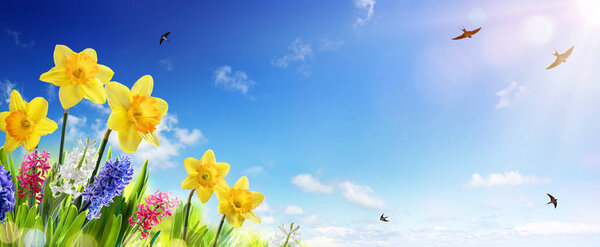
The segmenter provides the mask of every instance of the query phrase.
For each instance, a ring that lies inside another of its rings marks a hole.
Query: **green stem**
[[[195,190],[196,189],[192,190],[191,191],[188,198],[186,212],[184,221],[183,234],[182,239],[185,243],[186,240],[188,223],[191,205],[191,200],[195,191]]]
[[[140,223],[138,224],[137,224],[133,230],[128,235],[124,242],[123,241],[123,246],[127,246],[127,245],[131,239],[136,233],[139,228],[141,223]]]
[[[286,240],[282,247],[287,247],[288,245],[289,240],[290,236],[292,233],[291,231],[287,236]]]
[[[61,165],[62,165],[63,159],[64,141],[65,141],[66,128],[68,116],[68,110],[67,108],[64,112],[63,118],[62,129],[60,145],[59,150],[59,155],[58,164]]]
[[[219,225],[214,241],[212,247],[216,247],[217,245],[219,235],[222,229],[223,223],[224,225],[225,216],[224,214]]]
[[[98,157],[95,168],[91,176],[91,179],[89,184],[93,183],[94,180],[99,168],[105,148],[107,144],[109,137],[111,133],[111,129],[107,129],[107,130],[105,133],[100,146],[99,151]]]

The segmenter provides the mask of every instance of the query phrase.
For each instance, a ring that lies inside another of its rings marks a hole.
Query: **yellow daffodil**
[[[73,52],[69,47],[62,45],[55,45],[54,58],[55,67],[40,76],[40,80],[60,87],[59,92],[59,97],[61,104],[64,109],[68,109],[74,106],[84,98],[88,99],[94,103],[103,105],[106,101],[106,93],[103,87],[106,83],[110,81],[114,73],[111,69],[106,66],[97,63],[97,55],[94,49],[88,48],[79,53]]]
[[[181,188],[186,189],[196,189],[196,192],[201,202],[206,203],[211,197],[216,186],[220,184],[226,184],[224,178],[229,173],[230,165],[224,162],[216,162],[215,156],[213,150],[207,150],[200,160],[191,157],[184,160],[184,166],[189,176],[182,182]]]
[[[157,136],[154,132],[167,112],[168,108],[167,102],[159,98],[150,96],[153,89],[153,80],[151,76],[145,75],[138,80],[133,86],[131,91],[125,86],[117,82],[111,82],[107,83],[106,88],[108,103],[112,111],[108,120],[108,128],[118,132],[118,139],[122,150],[127,153],[132,153],[136,151],[142,139],[155,146],[159,146],[159,140]]]
[[[219,213],[225,215],[227,222],[233,227],[240,227],[246,219],[256,223],[261,223],[260,219],[252,210],[256,209],[261,204],[265,197],[260,192],[249,191],[249,182],[246,176],[242,176],[234,185],[232,189],[226,184],[217,186],[215,191],[219,200],[218,209]]]
[[[19,93],[15,90],[12,90],[10,97],[9,112],[0,112],[0,131],[7,133],[4,145],[5,150],[9,152],[13,151],[21,145],[30,153],[39,143],[41,136],[49,134],[55,131],[58,127],[55,122],[46,117],[48,109],[48,102],[43,98],[39,97],[35,98],[29,102],[24,101]]]

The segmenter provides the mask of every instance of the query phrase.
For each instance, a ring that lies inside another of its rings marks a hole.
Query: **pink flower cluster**
[[[43,194],[40,193],[42,186],[48,174],[48,170],[51,168],[49,164],[50,155],[47,151],[43,150],[41,155],[37,154],[38,150],[36,148],[34,151],[24,156],[24,160],[21,164],[19,169],[20,173],[17,177],[17,180],[20,181],[20,186],[28,190],[25,192],[21,189],[17,190],[17,194],[20,198],[24,198],[26,194],[38,194],[35,198],[38,204],[43,200]]]
[[[145,203],[138,203],[138,210],[135,215],[131,216],[129,219],[129,224],[134,227],[137,223],[141,228],[141,239],[147,238],[152,228],[161,223],[167,217],[173,215],[174,211],[179,204],[179,200],[177,197],[169,198],[169,196],[173,192],[161,192],[157,190],[154,194],[145,198]]]

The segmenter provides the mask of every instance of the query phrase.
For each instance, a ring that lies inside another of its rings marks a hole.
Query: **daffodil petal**
[[[45,135],[50,134],[57,130],[58,126],[57,123],[48,118],[44,117],[36,122],[35,128],[35,132],[39,135]]]
[[[195,176],[189,176],[182,182],[181,187],[183,189],[189,190],[193,189],[196,189],[199,185],[196,180]]]
[[[201,163],[204,164],[213,164],[217,161],[216,160],[214,153],[210,148],[209,150],[205,151],[201,159]]]
[[[243,213],[242,216],[248,220],[255,223],[261,223],[261,219],[253,212],[246,212],[248,213]]]
[[[97,74],[96,73],[96,78],[104,85],[109,82],[112,78],[114,74],[114,73],[109,67],[102,65],[98,64],[98,68],[99,70]]]
[[[150,96],[153,90],[153,78],[149,75],[145,75],[138,79],[131,89],[132,94],[135,94],[143,96]]]
[[[144,140],[150,144],[155,146],[159,146],[160,144],[158,137],[154,132],[148,133],[143,133],[138,131],[138,133]]]
[[[4,144],[4,148],[6,152],[12,152],[21,145],[17,140],[12,137],[8,135],[6,135],[6,139]]]
[[[201,165],[200,161],[194,158],[190,157],[189,157],[185,159],[184,160],[184,167],[187,173],[190,174],[197,174],[198,167],[199,169]]]
[[[216,165],[215,165],[220,174],[220,176],[224,178],[228,173],[230,169],[230,165],[224,162],[217,162]]]
[[[202,203],[206,203],[211,197],[213,193],[213,189],[209,189],[201,187],[198,187],[196,191],[197,194],[199,198]]]
[[[130,125],[132,125],[128,118],[126,110],[122,107],[117,108],[113,110],[109,116],[108,121],[108,128],[112,130],[119,131],[123,131],[128,129]]]
[[[27,112],[28,104],[27,102],[23,100],[19,92],[15,90],[14,89],[11,93],[10,98],[9,110],[12,112],[14,112],[20,110],[25,113]]]
[[[110,108],[114,110],[116,108],[120,107],[124,107],[125,109],[129,109],[131,100],[131,94],[129,89],[125,86],[117,82],[112,81],[107,83],[106,88],[107,97]]]
[[[227,200],[219,200],[218,207],[218,212],[221,214],[227,215],[234,214],[235,212]]]
[[[226,219],[229,225],[230,225],[233,227],[241,227],[245,219],[240,213],[235,213],[231,214],[228,214],[226,215]]]
[[[6,117],[7,117],[12,113],[10,112],[1,112],[0,115],[0,131],[5,132],[6,132],[6,121],[5,123]]]
[[[236,183],[234,184],[233,188],[237,189],[248,190],[249,188],[249,182],[247,177],[246,176],[242,176],[242,177],[238,179]]]
[[[160,98],[153,97],[158,103],[158,107],[161,112],[161,118],[163,118],[166,114],[168,110],[168,103],[164,100]]]
[[[63,66],[57,66],[52,68],[47,72],[43,73],[40,77],[39,80],[45,82],[50,83],[57,86],[62,86],[66,84],[66,82],[70,81],[70,79],[67,75],[65,71],[65,67]]]
[[[74,53],[70,48],[64,45],[56,45],[55,47],[54,54],[54,58],[55,66],[64,66],[64,62],[68,59],[70,55]]]
[[[264,199],[264,195],[258,192],[252,191],[250,192],[253,199],[253,204],[252,208],[253,210],[259,206],[263,201]]]
[[[104,89],[103,85],[100,81],[96,80],[92,80],[85,83],[87,84],[82,85],[82,87],[84,94],[84,98],[88,99],[94,103],[97,104],[104,104],[106,101],[106,92]]]
[[[95,50],[91,48],[87,48],[82,51],[82,53],[83,53],[89,56],[93,59],[93,61],[97,63],[97,54]]]
[[[41,119],[46,117],[48,110],[48,103],[45,99],[40,97],[37,97],[30,101],[27,113],[32,120],[37,121]]]
[[[124,131],[119,131],[118,134],[118,139],[122,150],[127,153],[134,153],[137,149],[142,139],[138,134],[134,126],[132,124],[129,128]]]
[[[40,135],[36,133],[32,133],[30,137],[26,140],[23,143],[23,147],[29,152],[33,151],[33,149],[35,149],[39,142],[41,137]]]
[[[228,199],[230,191],[230,187],[229,187],[224,179],[221,179],[214,188],[216,194],[219,201],[223,201]]]
[[[59,90],[59,99],[63,108],[68,109],[74,106],[78,103],[83,99],[83,92],[79,84],[73,84],[69,85],[61,86]]]

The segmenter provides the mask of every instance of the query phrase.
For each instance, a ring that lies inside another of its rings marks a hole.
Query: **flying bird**
[[[465,28],[461,28],[461,29],[463,32],[463,34],[452,39],[453,40],[457,40],[467,38],[472,38],[472,36],[481,30],[481,27],[471,31],[467,31]]]
[[[389,217],[385,217],[383,213],[380,217],[380,221],[387,222],[389,222],[387,218]]]
[[[554,63],[552,64],[547,68],[545,69],[550,69],[555,67],[564,62],[566,62],[566,60],[571,54],[574,48],[574,46],[571,47],[571,48],[564,53],[563,54],[559,54],[555,49],[555,53],[552,55],[556,56],[556,59]]]
[[[168,32],[164,34],[163,34],[160,39],[159,45],[161,45],[163,41],[168,41],[167,36],[172,32]]]
[[[556,209],[557,205],[557,199],[548,193],[547,194],[550,198],[550,202],[546,203],[549,204],[553,204]]]

